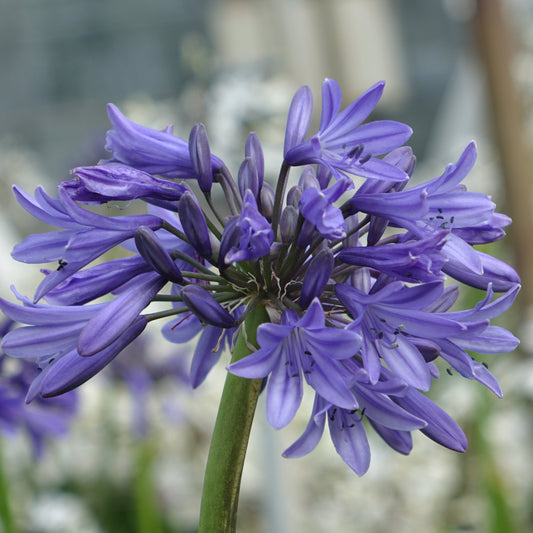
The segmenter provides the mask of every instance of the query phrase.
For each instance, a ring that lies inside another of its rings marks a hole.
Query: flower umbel
[[[350,468],[362,476],[370,464],[370,449],[365,432],[372,427],[393,449],[405,454],[412,448],[411,431],[419,430],[439,444],[458,451],[466,450],[466,438],[456,422],[423,395],[439,376],[438,360],[501,395],[496,378],[467,352],[495,353],[513,351],[519,341],[504,329],[489,322],[510,307],[519,289],[519,277],[509,265],[473,248],[502,238],[509,218],[495,212],[493,202],[484,194],[467,192],[460,183],[475,163],[475,144],[469,144],[456,164],[448,166],[442,176],[408,188],[416,158],[405,144],[412,132],[407,125],[391,121],[364,122],[377,104],[385,86],[380,82],[341,112],[340,86],[328,79],[322,86],[322,115],[319,131],[306,140],[312,109],[312,94],[307,86],[298,90],[290,107],[285,136],[284,159],[276,185],[270,186],[260,141],[252,132],[246,141],[244,158],[235,180],[222,161],[211,153],[206,127],[197,123],[186,142],[167,130],[157,131],[132,123],[113,105],[108,110],[114,129],[108,134],[106,146],[113,155],[98,165],[73,169],[73,178],[60,184],[57,199],[38,188],[33,197],[15,186],[17,201],[34,217],[61,229],[28,237],[13,250],[15,260],[32,263],[58,262],[53,268],[43,270],[44,276],[32,301],[16,293],[21,305],[0,300],[1,311],[21,326],[6,334],[2,346],[7,355],[36,361],[42,369],[30,388],[29,400],[66,393],[96,374],[143,332],[147,322],[167,318],[162,330],[167,341],[182,343],[200,334],[191,369],[191,385],[199,387],[226,347],[233,350],[236,338],[251,353],[227,366],[229,373],[253,382],[256,395],[265,381],[268,420],[274,428],[283,428],[295,417],[306,389],[316,397],[306,432],[283,454],[292,458],[312,451],[323,434],[326,420],[335,449]],[[449,311],[461,291],[457,285],[444,284],[448,278],[487,292],[473,309]],[[114,214],[116,201],[145,204],[147,214]],[[256,346],[243,338],[246,325],[261,316]],[[107,260],[104,253],[121,247],[129,256]],[[289,172],[300,172],[296,185],[286,191]],[[83,206],[108,204],[105,215]],[[158,310],[150,310],[151,302],[159,302]]]

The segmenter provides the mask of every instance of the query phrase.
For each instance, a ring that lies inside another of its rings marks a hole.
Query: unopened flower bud
[[[258,189],[260,190],[263,184],[264,172],[264,157],[262,147],[258,137],[255,132],[251,132],[248,136],[245,143],[245,157],[252,159],[256,167],[259,185]]]
[[[289,189],[289,190],[287,194],[287,203],[288,207],[289,205],[294,207],[298,209],[302,194],[302,189],[298,186],[294,186]]]
[[[359,224],[359,218],[357,213],[345,218],[346,228],[346,237],[343,242],[343,248],[348,248],[359,245],[359,232],[354,230]]]
[[[316,177],[320,185],[320,189],[325,189],[330,182],[333,176],[329,168],[323,165],[319,165],[316,171]]]
[[[320,190],[321,188],[319,181],[316,176],[313,167],[307,165],[302,172],[298,184],[302,190],[304,190],[309,187],[313,187]]]
[[[179,202],[179,217],[185,234],[190,243],[202,257],[210,259],[212,253],[212,249],[210,241],[208,226],[203,213],[192,192],[187,191],[182,197]]]
[[[300,307],[307,308],[315,296],[320,296],[330,278],[334,264],[334,258],[332,252],[328,249],[323,249],[312,259],[304,276],[299,303]]]
[[[272,187],[268,183],[264,182],[260,192],[260,200],[259,204],[260,206],[260,210],[264,217],[270,221],[272,217],[274,207],[275,193]]]
[[[221,270],[228,267],[225,261],[226,254],[234,247],[238,246],[238,245],[242,232],[241,228],[237,224],[239,220],[239,216],[233,216],[226,223],[221,239],[218,257],[218,266]]]
[[[230,313],[221,306],[210,293],[197,284],[191,284],[184,287],[181,291],[181,296],[184,302],[189,308],[202,322],[222,328],[229,328],[235,326],[235,320]]]
[[[111,200],[128,201],[141,198],[150,203],[161,204],[179,200],[186,189],[183,185],[167,180],[157,178],[147,173],[129,166],[113,163],[114,164],[80,167],[75,168],[71,172],[77,178],[62,183],[61,187],[68,187],[70,196],[77,201],[102,203]]]
[[[306,135],[311,118],[313,102],[312,92],[308,86],[302,86],[295,94],[291,103],[288,114],[287,123],[284,146],[284,155],[286,156],[291,149],[303,142]]]
[[[250,190],[256,199],[258,198],[260,188],[258,172],[253,159],[247,157],[244,160],[239,169],[238,176],[238,184],[241,197],[244,198],[246,190]]]
[[[158,238],[155,232],[146,226],[140,226],[135,233],[135,243],[140,254],[151,267],[165,278],[172,282],[180,284],[183,282],[182,274],[169,253]]]
[[[309,220],[305,220],[300,231],[298,238],[298,244],[297,242],[299,248],[304,249],[311,241],[316,234],[315,225],[311,222]]]
[[[511,266],[496,258],[482,252],[478,251],[477,254],[483,269],[478,273],[473,271],[465,265],[453,258],[448,261],[443,267],[443,271],[457,280],[479,289],[486,289],[491,284],[494,291],[501,292],[508,291],[512,289],[520,283],[520,278],[517,273]]]
[[[414,170],[416,163],[416,158],[413,153],[412,148],[407,146],[403,146],[392,151],[383,158],[387,162],[394,165],[402,170],[409,176],[411,176]]]
[[[189,151],[193,168],[197,178],[200,189],[205,193],[210,192],[213,180],[213,175],[211,161],[211,154],[206,129],[203,124],[199,123],[192,128],[189,138]]]
[[[280,220],[280,229],[282,241],[285,243],[289,243],[293,240],[296,230],[298,218],[298,211],[293,205],[289,205],[283,209]]]

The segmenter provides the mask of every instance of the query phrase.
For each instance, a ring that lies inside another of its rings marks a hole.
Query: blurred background
[[[0,0],[0,252],[1,296],[12,299],[9,284],[30,295],[41,276],[36,267],[16,264],[8,258],[12,246],[30,232],[43,231],[13,200],[10,186],[15,182],[31,193],[39,183],[51,190],[75,166],[93,164],[104,156],[104,137],[109,125],[104,105],[115,102],[131,120],[160,129],[172,123],[176,134],[186,138],[193,123],[206,123],[212,149],[236,173],[248,131],[257,131],[265,150],[266,172],[275,180],[281,162],[285,119],[290,99],[299,85],[309,84],[319,107],[320,84],[326,76],[340,81],[346,105],[379,79],[387,82],[384,96],[372,118],[398,119],[414,128],[411,144],[418,158],[414,181],[438,176],[448,162],[455,162],[470,139],[478,141],[478,163],[467,181],[469,189],[491,194],[500,210],[514,218],[507,239],[490,250],[519,269],[524,284],[518,305],[499,322],[523,339],[517,353],[492,356],[487,362],[501,382],[505,397],[500,401],[479,385],[445,373],[435,385],[431,396],[464,427],[470,448],[463,456],[438,447],[420,435],[410,457],[399,456],[371,435],[372,461],[369,473],[359,479],[341,461],[326,438],[311,455],[299,460],[284,460],[280,453],[299,436],[306,423],[306,408],[299,419],[279,433],[266,426],[263,404],[259,406],[244,474],[240,508],[240,531],[253,533],[294,532],[324,533],[334,531],[374,533],[533,532],[533,379],[531,322],[533,297],[532,197],[533,89],[533,1],[524,0],[150,0]],[[119,358],[124,363],[80,388],[79,413],[64,436],[48,440],[38,459],[25,431],[2,435],[0,448],[4,482],[0,484],[0,531],[26,533],[195,532],[204,466],[224,374],[223,367],[192,393],[186,379],[190,350],[165,343],[155,327],[153,336]]]

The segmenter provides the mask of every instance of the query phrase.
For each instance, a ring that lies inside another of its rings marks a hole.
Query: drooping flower
[[[356,376],[352,390],[357,402],[357,408],[349,410],[333,405],[317,395],[308,425],[301,437],[282,454],[286,457],[301,457],[314,449],[320,440],[327,420],[332,441],[337,451],[346,464],[359,475],[363,475],[369,467],[371,454],[363,421],[365,417],[389,445],[401,453],[408,454],[412,447],[411,431],[420,430],[441,444],[457,451],[464,451],[466,447],[466,438],[459,426],[441,409],[416,390],[406,385],[389,373],[384,373],[383,378],[380,382],[373,384],[364,370],[356,365],[355,370]]]
[[[2,341],[2,348],[5,353],[14,357],[27,358],[38,363],[42,371],[32,385],[28,393],[30,398],[40,395],[44,397],[57,395],[71,390],[92,377],[111,361],[124,347],[143,331],[147,321],[138,316],[143,300],[131,299],[133,305],[123,316],[105,315],[103,329],[100,330],[101,317],[110,304],[94,304],[90,306],[51,306],[43,304],[33,304],[25,298],[18,295],[25,306],[19,306],[0,298],[0,310],[13,321],[28,325],[14,329],[6,334]],[[100,335],[96,337],[89,335],[86,344],[84,340],[83,331],[88,326],[97,329]],[[78,348],[79,343],[83,349],[96,354],[92,357],[82,357]],[[107,321],[110,327],[104,327]]]
[[[443,278],[441,271],[446,262],[446,256],[442,253],[442,249],[446,242],[447,233],[442,231],[434,233],[423,239],[409,239],[406,235],[402,235],[402,241],[387,245],[379,246],[359,246],[346,248],[339,253],[337,257],[340,261],[350,264],[370,267],[380,272],[386,273],[397,279],[410,282],[415,281],[425,282]],[[403,241],[403,237],[408,239]]]
[[[65,189],[59,188],[60,200],[52,199],[41,187],[36,190],[34,199],[16,186],[14,190],[18,201],[31,215],[46,223],[66,229],[59,231],[31,235],[13,248],[12,257],[20,262],[35,263],[52,262],[57,261],[59,266],[45,277],[36,291],[35,301],[40,300],[49,291],[112,248],[133,237],[139,226],[143,225],[153,229],[161,227],[162,219],[151,215],[132,215],[108,217],[83,209],[74,202]]]

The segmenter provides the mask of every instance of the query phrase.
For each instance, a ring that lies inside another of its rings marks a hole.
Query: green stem
[[[224,165],[219,171],[217,176],[229,206],[231,212],[234,216],[240,214],[240,209],[242,205],[240,194],[236,186],[235,181],[226,166]]]
[[[274,240],[277,237],[278,225],[280,221],[281,212],[282,208],[282,202],[287,182],[288,176],[290,170],[290,166],[285,162],[283,162],[278,179],[276,190],[275,192],[274,209],[272,216],[272,227],[274,234]]]
[[[186,243],[190,244],[189,241],[184,233],[176,228],[171,224],[163,219],[162,225],[161,227],[170,233],[174,234],[176,236]]]
[[[197,261],[185,253],[178,250],[173,250],[171,253],[171,257],[174,259],[179,259],[183,260],[192,266],[198,269],[199,271],[209,275],[213,275],[213,271],[208,268],[198,261]]]
[[[143,439],[136,443],[136,468],[134,485],[135,497],[135,507],[137,522],[137,533],[163,533],[163,521],[161,517],[161,511],[158,504],[156,492],[154,488],[153,471],[153,461],[156,451],[154,443],[151,440]]]
[[[222,282],[226,281],[222,277],[214,274],[208,274],[190,271],[181,270],[181,272],[183,277],[188,278],[200,279],[208,281]]]
[[[10,502],[10,491],[8,482],[4,468],[4,459],[2,447],[0,447],[0,530],[12,533],[18,531],[14,522]],[[0,444],[2,443],[0,438]]]
[[[148,322],[159,319],[177,315],[190,311],[188,307],[181,307],[179,308],[174,308],[159,312],[150,313],[145,315],[144,316]],[[169,301],[167,300],[162,300],[158,298],[160,302],[161,301]],[[154,297],[154,301],[158,301],[155,299]]]
[[[204,197],[212,212],[215,216],[216,218],[223,228],[225,227],[225,223],[221,214],[220,215],[214,204],[210,193],[204,193]],[[219,240],[221,236],[220,234],[219,238]]]
[[[240,485],[249,436],[262,379],[246,379],[228,373],[226,379],[213,434],[205,474],[200,514],[199,533],[235,533],[236,524]],[[268,320],[268,316],[263,306],[257,306],[247,318],[244,324],[246,335],[241,330],[233,353],[232,362],[237,361],[251,353],[250,345],[256,345],[256,334],[258,326]]]

